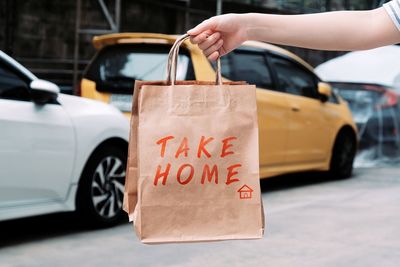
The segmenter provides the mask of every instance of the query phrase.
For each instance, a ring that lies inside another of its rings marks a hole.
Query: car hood
[[[380,84],[392,87],[400,93],[400,71],[399,67],[400,53],[400,46],[393,45],[364,51],[350,52],[344,55],[328,61],[318,66],[315,70],[318,75],[324,80],[329,81],[357,82],[366,83],[373,83]]]
[[[115,116],[119,118],[123,118],[126,120],[125,116],[116,108],[108,104],[104,103],[100,101],[92,100],[87,98],[63,94],[59,94],[57,100],[63,107],[68,113],[72,117],[76,116],[87,115],[110,115]]]

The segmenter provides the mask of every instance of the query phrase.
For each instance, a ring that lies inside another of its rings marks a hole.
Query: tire
[[[353,164],[356,152],[356,143],[355,139],[354,134],[349,131],[342,130],[339,133],[335,141],[334,147],[332,152],[332,156],[330,166],[330,174],[335,178],[343,179],[351,176],[353,168]]]
[[[127,152],[114,146],[107,145],[96,150],[89,159],[85,167],[81,177],[78,189],[76,201],[77,211],[84,221],[92,226],[103,227],[108,227],[117,224],[123,216],[122,204],[123,198],[126,166],[127,156]]]

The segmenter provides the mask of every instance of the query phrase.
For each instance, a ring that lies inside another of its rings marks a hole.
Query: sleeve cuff
[[[398,30],[400,31],[400,0],[394,0],[384,4],[383,6],[386,11],[393,22]]]

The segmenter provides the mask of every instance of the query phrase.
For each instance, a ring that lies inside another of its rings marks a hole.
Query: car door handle
[[[300,108],[296,106],[292,106],[291,109],[293,112],[299,112],[300,110]]]

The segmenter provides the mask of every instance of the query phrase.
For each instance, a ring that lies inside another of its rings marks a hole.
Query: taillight
[[[386,90],[378,104],[376,105],[376,109],[381,109],[393,107],[393,106],[397,105],[398,101],[398,95],[392,91]]]

